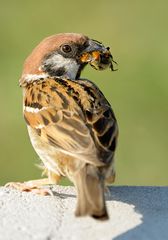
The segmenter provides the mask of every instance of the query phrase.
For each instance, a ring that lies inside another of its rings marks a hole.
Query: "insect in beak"
[[[113,60],[112,53],[111,55],[110,49],[109,47],[105,48],[102,44],[98,43],[94,40],[93,39],[89,47],[83,53],[80,58],[80,61],[83,63],[89,63],[94,69],[99,70],[104,70],[108,68],[109,68],[113,71],[115,71],[118,69],[114,69],[113,64],[113,63],[117,64],[117,62]]]

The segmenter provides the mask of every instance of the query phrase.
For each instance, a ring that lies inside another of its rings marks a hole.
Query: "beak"
[[[90,39],[88,43],[89,44],[87,48],[84,50],[88,52],[97,51],[106,51],[107,49],[106,48],[102,43],[95,40]]]
[[[94,69],[99,70],[103,70],[107,68],[110,68],[113,72],[114,70],[112,62],[116,63],[117,62],[113,61],[113,58],[109,47],[106,47],[101,43],[95,40],[89,40],[89,44],[85,49],[81,55],[80,57],[80,61],[83,63],[89,63]]]

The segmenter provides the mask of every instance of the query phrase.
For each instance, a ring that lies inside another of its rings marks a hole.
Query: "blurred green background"
[[[110,0],[60,1],[53,0],[43,1],[0,0],[0,80],[0,109],[1,113],[0,124],[0,185],[10,181],[21,181],[39,178],[41,173],[39,169],[34,166],[39,160],[30,143],[27,132],[25,123],[22,116],[22,92],[18,85],[18,81],[21,74],[23,61],[37,44],[45,37],[60,32],[81,32],[110,46],[115,60],[119,63],[119,70],[115,72],[106,71],[102,72],[95,71],[89,67],[85,70],[83,75],[96,82],[112,105],[117,117],[120,129],[119,143],[116,156],[117,179],[115,184],[126,185],[168,185],[168,179],[168,57],[168,1],[143,0],[139,1],[135,0],[119,1]]]

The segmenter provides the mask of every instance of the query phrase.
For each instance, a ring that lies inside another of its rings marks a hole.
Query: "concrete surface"
[[[168,240],[168,187],[111,187],[110,190],[111,195],[108,195],[107,203],[110,216],[110,220],[105,222],[99,222],[88,217],[80,218],[75,218],[74,213],[76,201],[75,191],[73,187],[56,186],[52,188],[55,196],[39,196],[31,193],[21,192],[11,189],[3,187],[0,188],[0,240],[86,240],[113,240],[111,239],[120,240],[163,240]]]

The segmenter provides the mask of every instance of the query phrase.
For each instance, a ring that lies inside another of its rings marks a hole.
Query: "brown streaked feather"
[[[110,105],[102,93],[97,87],[95,84],[88,80],[77,80],[77,81],[80,85],[84,86],[84,88],[90,97],[91,108],[84,108],[84,110],[88,125],[96,146],[98,150],[100,160],[107,163],[112,160],[116,146],[118,135],[118,127],[116,119],[112,109]]]
[[[109,163],[112,159],[116,144],[117,135],[118,133],[116,120],[109,104],[100,91],[94,84],[87,80],[81,80],[48,79],[40,81],[35,85],[32,83],[30,88],[26,90],[25,99],[25,105],[39,109],[37,112],[29,112],[25,110],[24,113],[25,119],[32,128],[41,129],[40,135],[43,140],[49,143],[58,149],[65,151],[68,153],[73,154],[85,160],[96,164],[105,163]]]
[[[41,97],[41,101],[39,101],[39,104],[43,105],[43,108],[39,108],[39,111],[31,112],[24,110],[24,115],[30,127],[41,130],[39,135],[39,131],[37,133],[45,143],[46,141],[57,149],[57,150],[66,152],[67,154],[74,155],[79,158],[86,159],[89,163],[90,161],[97,165],[103,165],[96,157],[96,149],[88,128],[85,122],[85,118],[81,109],[71,95],[67,94],[67,89],[59,83],[52,79],[48,79],[40,84],[34,86],[32,83],[31,89],[27,89],[25,93],[25,97],[27,106],[33,106],[31,95],[33,92],[34,96],[34,102],[36,99],[36,95],[38,96],[40,90]],[[81,87],[81,92],[84,91]],[[71,94],[75,94],[73,91]]]

